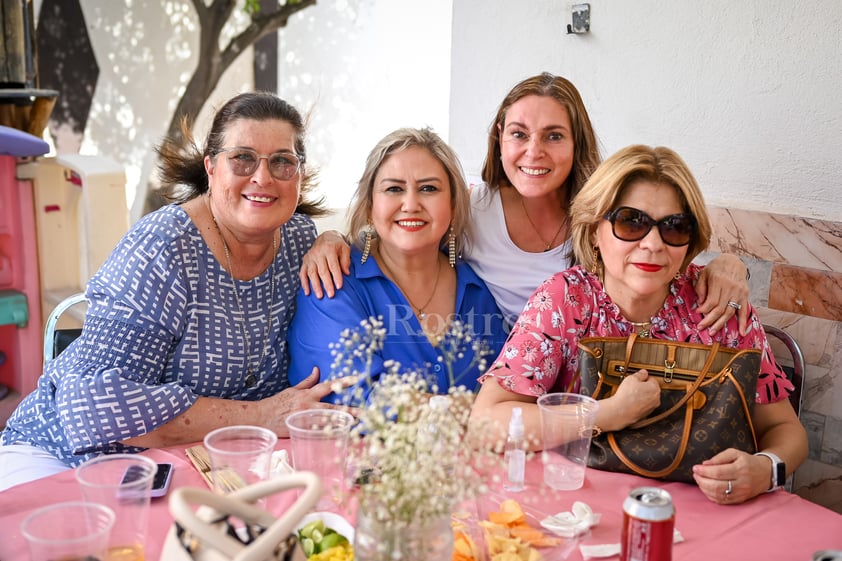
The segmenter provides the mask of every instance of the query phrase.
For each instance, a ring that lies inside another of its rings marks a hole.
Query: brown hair
[[[181,137],[166,138],[156,150],[159,156],[159,174],[162,184],[162,196],[173,202],[182,203],[208,191],[208,179],[204,164],[204,156],[216,157],[222,147],[225,133],[232,123],[240,119],[247,119],[259,121],[280,120],[289,123],[295,129],[295,151],[301,162],[301,187],[296,212],[314,216],[330,214],[323,197],[312,197],[316,186],[316,171],[306,166],[305,120],[297,109],[271,92],[246,92],[231,98],[215,114],[203,150],[198,149],[186,118],[181,121]]]
[[[512,88],[500,104],[489,130],[487,151],[481,174],[484,182],[492,189],[510,185],[501,162],[500,135],[499,131],[505,128],[506,113],[511,106],[522,98],[533,95],[553,98],[566,109],[570,118],[574,145],[574,159],[572,169],[564,185],[558,187],[565,189],[568,203],[572,200],[598,165],[601,159],[597,140],[586,109],[578,91],[570,81],[562,77],[544,72],[520,82]]]

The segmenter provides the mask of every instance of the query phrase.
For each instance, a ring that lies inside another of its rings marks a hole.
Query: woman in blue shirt
[[[370,153],[350,211],[350,230],[354,243],[351,268],[343,289],[332,299],[319,299],[300,291],[288,341],[291,356],[290,382],[298,382],[297,376],[318,365],[323,380],[350,374],[362,374],[363,393],[387,368],[385,361],[399,362],[402,369],[428,372],[434,384],[433,391],[444,394],[452,385],[464,385],[474,389],[486,355],[498,352],[505,339],[503,319],[490,291],[467,264],[458,260],[461,242],[468,238],[469,196],[457,156],[441,138],[429,129],[398,129],[381,140]],[[344,330],[373,319],[382,322],[383,346],[370,357],[361,357],[351,368],[335,368],[331,345],[338,343]],[[473,333],[462,352],[451,352],[454,330]],[[347,394],[328,396],[333,402],[347,402]]]

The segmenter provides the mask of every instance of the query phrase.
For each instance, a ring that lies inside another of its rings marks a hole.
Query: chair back
[[[57,324],[62,314],[75,305],[85,302],[85,294],[81,292],[72,295],[61,301],[53,310],[48,317],[45,327],[44,338],[44,364],[46,364],[56,357],[74,340],[81,334],[81,328],[77,328],[57,329]]]
[[[795,339],[786,331],[780,328],[769,325],[763,325],[764,329],[769,339],[775,353],[776,359],[796,389],[790,394],[789,399],[796,414],[800,419],[800,415],[802,404],[802,393],[806,368],[806,364],[804,356],[800,347]],[[785,363],[781,363],[780,359],[782,355],[774,350],[780,346],[774,344],[773,338],[778,340],[787,350],[793,364],[790,366]]]

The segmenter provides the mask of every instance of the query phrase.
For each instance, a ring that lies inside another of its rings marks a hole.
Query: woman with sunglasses
[[[622,337],[634,332],[643,337],[707,344],[715,342],[734,348],[754,348],[762,350],[761,368],[752,418],[760,451],[782,458],[789,474],[805,460],[807,451],[806,434],[786,397],[794,388],[774,360],[760,322],[749,305],[749,328],[743,336],[734,316],[715,335],[699,327],[702,317],[693,284],[702,270],[690,261],[708,246],[711,228],[700,189],[685,164],[676,153],[666,148],[629,146],[605,161],[591,176],[571,206],[572,245],[578,265],[549,277],[531,296],[499,356],[483,379],[471,416],[494,419],[502,437],[513,407],[522,407],[527,434],[534,449],[540,441],[540,417],[536,399],[545,393],[566,391],[578,372],[577,344],[581,338],[591,336]],[[731,504],[745,501],[771,488],[770,458],[730,449],[716,454],[693,470],[700,489],[714,502]],[[646,416],[660,404],[660,384],[643,370],[625,378],[614,396],[601,400],[595,424],[603,431],[618,431]]]
[[[501,103],[489,128],[486,157],[482,169],[483,184],[475,186],[471,193],[471,217],[475,235],[470,243],[464,243],[462,256],[488,286],[509,323],[516,319],[530,294],[547,277],[571,264],[569,213],[570,203],[601,160],[596,137],[581,96],[573,84],[564,78],[545,72],[522,80],[510,90]],[[716,332],[734,315],[738,316],[743,334],[746,326],[748,296],[747,269],[735,255],[720,255],[705,268],[695,285],[701,301],[699,310],[704,316],[701,326]],[[320,299],[325,292],[331,298],[349,271],[350,255],[348,246],[338,234],[326,232],[319,237],[312,250],[305,257],[300,276],[305,293],[312,291]]]
[[[7,423],[0,448],[0,489],[78,465],[94,455],[198,441],[215,428],[235,424],[257,424],[286,435],[284,418],[294,410],[330,406],[319,401],[330,392],[329,384],[319,384],[316,371],[294,387],[288,388],[286,334],[293,313],[300,260],[317,236],[311,217],[325,213],[322,202],[312,198],[313,174],[306,166],[304,119],[294,107],[270,93],[243,93],[224,104],[216,114],[203,149],[196,146],[185,124],[181,139],[169,139],[159,147],[162,177],[175,202],[143,217],[125,236],[86,287],[88,309],[81,336],[45,368],[35,391],[24,399]]]

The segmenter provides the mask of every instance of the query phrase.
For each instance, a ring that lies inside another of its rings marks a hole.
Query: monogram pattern
[[[673,481],[693,483],[692,467],[728,448],[734,448],[754,454],[756,445],[751,420],[760,361],[760,352],[753,350],[720,349],[718,353],[721,357],[685,404],[662,420],[639,428],[631,427],[612,433],[603,433],[593,439],[589,459],[589,466],[601,470],[631,473]],[[602,399],[614,394],[622,378],[611,374],[614,363],[625,362],[625,357],[616,354],[625,351],[625,338],[595,338],[581,340],[579,355],[582,368],[581,393]],[[671,409],[684,397],[698,376],[705,376],[704,372],[683,367],[681,361],[677,361],[676,370],[681,372],[681,379],[677,373],[670,383],[662,382],[661,405],[646,418],[651,419]],[[642,362],[634,353],[639,345],[681,346],[690,361],[702,365],[713,348],[665,341],[638,340],[632,353],[634,369],[646,368],[650,374],[659,377],[664,369],[663,361]]]

